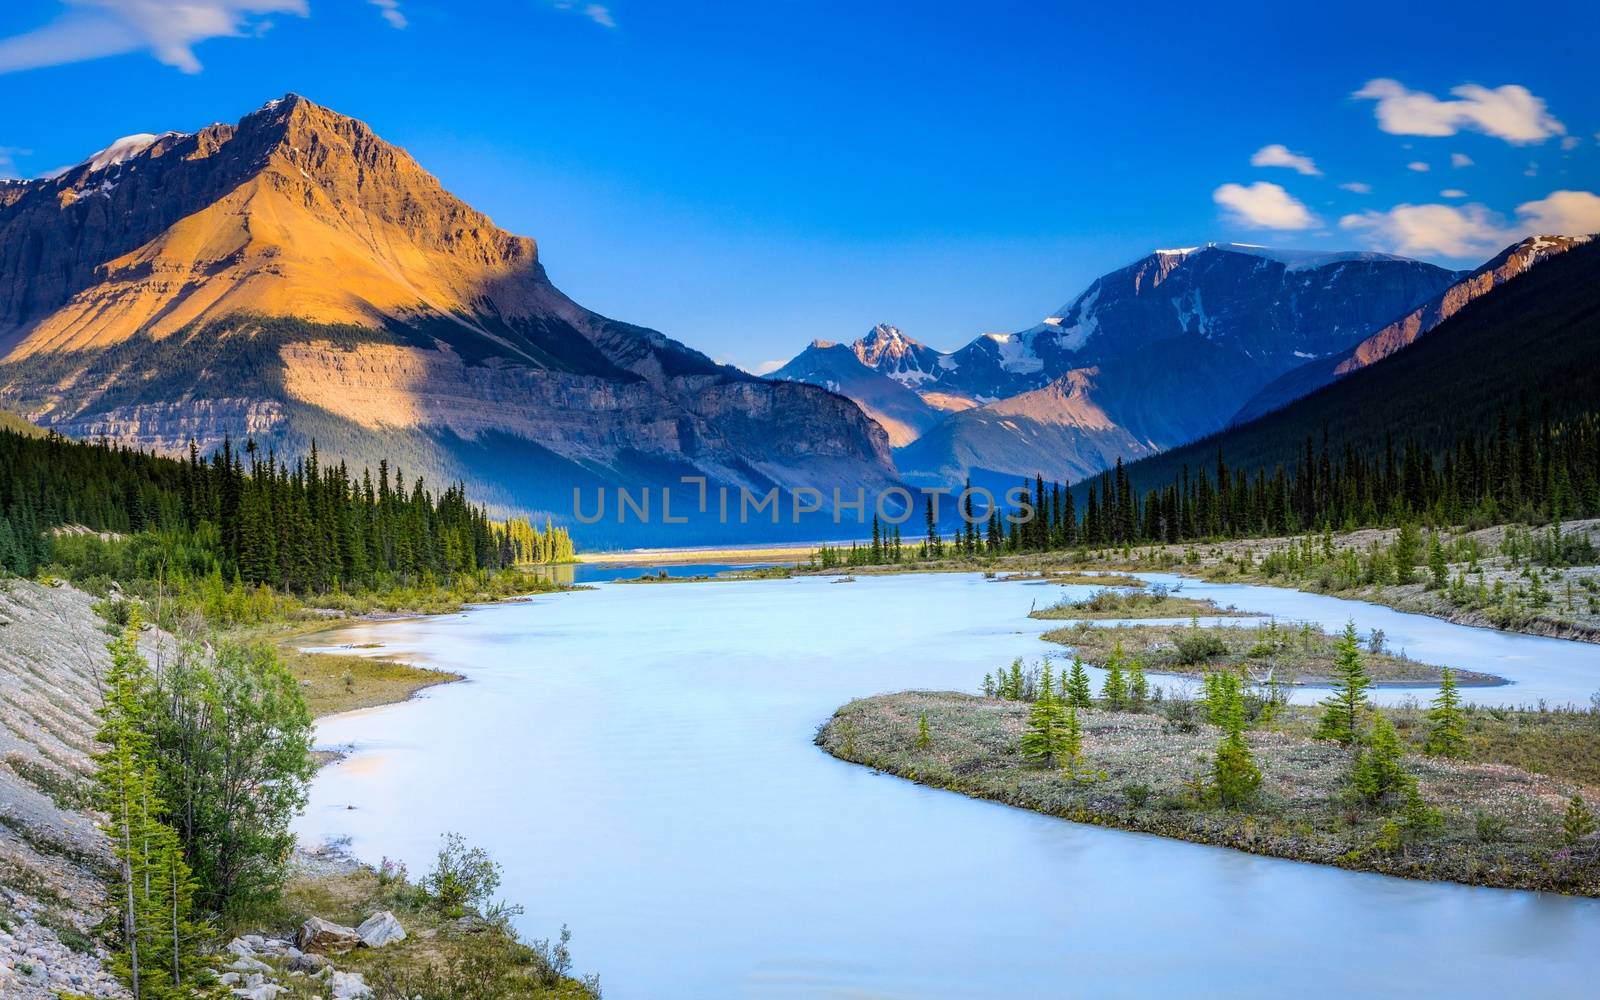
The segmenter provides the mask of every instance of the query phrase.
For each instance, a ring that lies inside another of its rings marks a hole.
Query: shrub
[[[434,867],[425,878],[424,885],[438,911],[449,917],[462,917],[469,907],[478,908],[487,905],[501,882],[501,867],[481,848],[467,846],[464,837],[456,833],[445,833]]]
[[[1188,665],[1204,663],[1215,657],[1226,655],[1229,650],[1222,638],[1214,633],[1195,630],[1189,630],[1180,635],[1176,641],[1177,662]]]

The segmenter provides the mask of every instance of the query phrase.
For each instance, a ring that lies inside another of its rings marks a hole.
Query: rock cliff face
[[[499,505],[544,507],[575,485],[704,474],[732,486],[884,486],[894,478],[885,433],[850,401],[809,385],[776,385],[719,364],[655,331],[608,319],[575,304],[548,281],[533,240],[508,233],[446,191],[407,155],[358,122],[291,94],[228,126],[126,139],[56,177],[0,185],[0,399],[48,427],[171,451],[215,447],[227,434],[296,454],[315,437],[326,452],[362,465],[388,454],[433,477],[467,475]],[[524,488],[537,477],[542,495],[530,499]]]
[[[1240,408],[1231,423],[1245,423],[1280,408],[1345,375],[1372,364],[1404,348],[1488,292],[1543,261],[1589,241],[1589,236],[1533,236],[1518,242],[1468,274],[1433,299],[1388,324],[1349,349],[1302,364],[1272,381]]]

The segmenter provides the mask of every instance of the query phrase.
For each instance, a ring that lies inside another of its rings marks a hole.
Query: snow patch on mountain
[[[1023,334],[990,333],[983,335],[994,344],[998,362],[1003,370],[1015,373],[1031,374],[1042,370],[1045,364],[1034,352]]]

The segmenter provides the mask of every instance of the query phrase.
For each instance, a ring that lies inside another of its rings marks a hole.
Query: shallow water
[[[527,908],[518,926],[531,938],[571,925],[578,968],[599,971],[611,999],[686,997],[1343,996],[1353,993],[1470,996],[1582,995],[1600,972],[1600,902],[1391,879],[1075,824],[927,788],[834,760],[810,744],[815,728],[849,698],[909,688],[976,690],[986,670],[1049,651],[1026,611],[1090,589],[939,574],[654,586],[608,586],[434,618],[361,625],[336,632],[336,642],[383,642],[380,651],[456,670],[469,677],[404,704],[323,720],[318,737],[358,752],[321,772],[297,831],[310,842],[343,835],[362,859],[399,858],[425,872],[443,830],[458,830],[505,863],[504,895]],[[1481,702],[1582,701],[1600,684],[1600,647],[1475,630],[1362,604],[1272,589],[1188,583],[1183,592],[1330,626],[1380,627],[1413,657],[1503,674],[1517,683],[1469,692]]]

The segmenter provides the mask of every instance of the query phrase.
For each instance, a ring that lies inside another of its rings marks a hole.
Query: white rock
[[[330,988],[331,996],[336,1000],[359,1000],[373,996],[373,990],[365,983],[364,978],[360,973],[349,973],[336,971],[332,973]]]
[[[390,911],[381,911],[373,914],[355,929],[363,945],[372,948],[379,948],[405,939],[407,935],[403,927]]]

